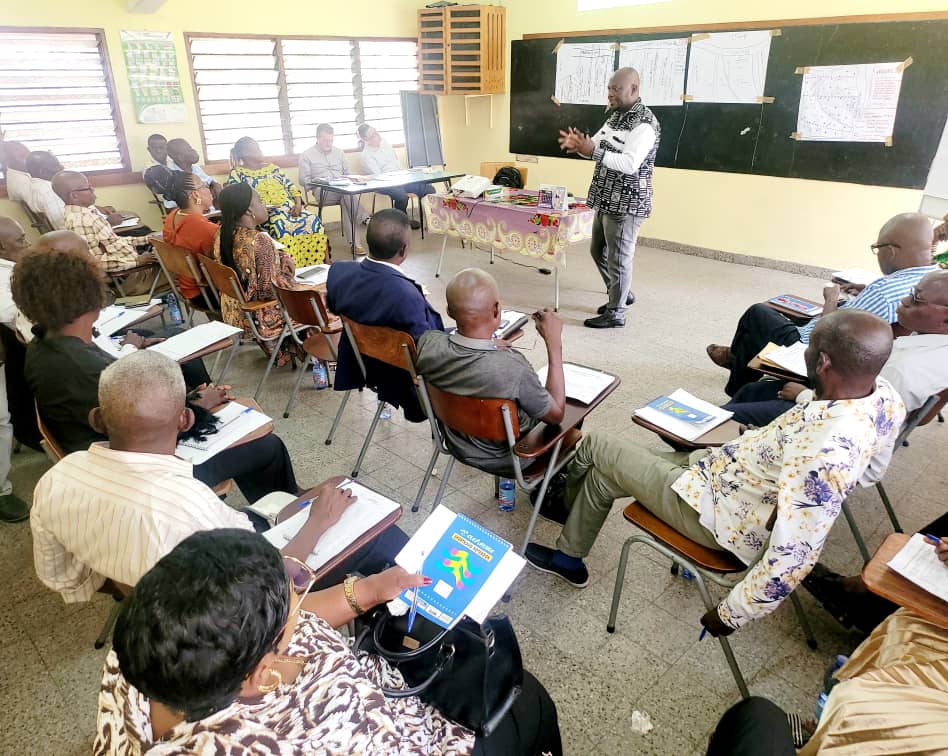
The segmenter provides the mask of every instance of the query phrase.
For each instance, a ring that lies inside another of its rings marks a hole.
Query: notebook
[[[776,346],[769,350],[765,347],[760,354],[762,362],[770,364],[798,376],[807,377],[807,370],[804,355],[807,345],[802,342],[798,342],[789,346]]]
[[[790,294],[785,294],[770,298],[769,302],[794,312],[807,316],[816,316],[822,313],[823,307],[818,304]]]
[[[901,549],[887,564],[893,570],[943,601],[948,602],[948,567],[939,560],[931,543],[922,534],[914,534]]]
[[[615,381],[615,376],[590,368],[570,363],[564,363],[565,394],[569,398],[585,404],[591,404],[608,387]],[[548,366],[544,366],[537,371],[541,384],[546,385]]]
[[[222,340],[241,332],[241,329],[219,321],[212,321],[207,323],[199,325],[151,346],[147,349],[157,352],[177,361],[206,348]]]
[[[205,440],[187,439],[178,442],[175,452],[176,456],[195,465],[201,464],[249,434],[271,422],[271,418],[254,409],[235,402],[231,402],[212,414],[217,418],[217,432],[207,436]]]
[[[316,265],[306,266],[296,269],[296,276],[297,280],[310,284],[321,284],[325,283],[328,277],[329,268],[329,264],[318,264]]]
[[[644,407],[634,411],[634,415],[679,437],[689,441],[694,441],[712,429],[725,422],[733,416],[732,412],[722,409],[695,397],[683,389],[678,389],[669,395],[658,398]],[[695,419],[690,421],[686,416],[688,412],[694,413]],[[674,411],[675,407],[682,409],[681,415]]]

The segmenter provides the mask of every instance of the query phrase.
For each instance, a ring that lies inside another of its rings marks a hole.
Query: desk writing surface
[[[316,179],[308,186],[325,190],[346,194],[355,194],[392,188],[396,188],[413,183],[436,183],[463,176],[464,172],[456,171],[439,171],[427,172],[420,170],[407,170],[366,178],[363,182],[341,185],[331,184],[330,180]]]
[[[250,442],[266,436],[273,432],[274,428],[272,421],[243,436],[227,448],[233,448]],[[239,404],[253,409],[263,414],[266,414],[253,398],[245,397],[238,397],[233,400]],[[215,412],[230,402],[225,402],[209,410]]]
[[[672,443],[673,445],[692,450],[714,447],[718,447],[740,436],[740,424],[732,419],[727,420],[691,442],[633,414],[632,420],[638,425],[651,431],[663,439]]]
[[[887,564],[912,536],[905,533],[893,533],[888,535],[879,548],[862,570],[862,579],[868,589],[874,593],[914,612],[943,628],[948,628],[948,604],[891,569]]]

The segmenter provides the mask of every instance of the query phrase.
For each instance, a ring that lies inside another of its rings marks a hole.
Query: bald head
[[[399,264],[406,258],[411,236],[410,220],[404,212],[395,208],[389,208],[375,213],[370,219],[366,233],[366,240],[369,250],[369,255],[376,260],[383,260]]]
[[[457,273],[449,283],[446,289],[447,310],[450,317],[457,322],[459,333],[474,338],[490,338],[499,323],[501,311],[497,284],[493,277],[484,271],[476,268],[468,268]]]
[[[920,213],[904,213],[895,216],[886,222],[879,231],[877,242],[877,253],[880,270],[886,275],[908,268],[924,266],[931,263],[934,232],[931,222],[926,216]]]
[[[33,245],[33,250],[46,251],[71,252],[82,254],[88,254],[90,250],[84,239],[75,232],[66,230],[56,230],[42,235],[38,241]]]
[[[617,70],[609,80],[608,89],[608,104],[611,109],[625,109],[630,107],[640,98],[640,79],[639,74],[634,68],[624,67]]]
[[[809,373],[817,372],[818,366],[830,371],[840,384],[848,386],[870,386],[889,357],[892,349],[893,335],[891,326],[880,318],[868,312],[854,309],[836,310],[820,318],[812,332],[806,356]],[[823,373],[813,382],[825,385],[827,375]]]
[[[21,254],[28,246],[25,232],[19,223],[11,218],[0,216],[0,257],[17,263]]]
[[[30,153],[26,161],[26,168],[32,177],[47,180],[51,180],[55,174],[63,170],[63,167],[57,157],[51,151],[35,151]]]
[[[54,192],[68,205],[89,206],[95,203],[95,194],[86,176],[79,172],[64,170],[52,177],[52,185]]]
[[[4,141],[0,146],[0,157],[4,166],[15,170],[26,171],[26,161],[30,153],[29,148],[21,142],[13,141]]]
[[[173,451],[185,409],[186,387],[180,367],[175,361],[156,352],[140,350],[111,364],[101,373],[98,390],[99,407],[93,411],[90,421],[97,430],[108,435],[112,448],[127,451],[152,451],[158,448],[169,448]]]

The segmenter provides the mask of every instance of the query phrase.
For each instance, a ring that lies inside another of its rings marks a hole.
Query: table
[[[887,564],[912,536],[905,533],[893,533],[888,536],[862,570],[862,579],[869,590],[899,605],[910,609],[924,618],[944,628],[948,628],[948,604],[891,569]]]
[[[326,192],[350,196],[357,196],[364,193],[378,192],[384,189],[398,188],[413,183],[445,183],[449,188],[451,179],[464,176],[464,172],[443,170],[430,172],[423,170],[415,169],[381,174],[358,179],[358,183],[352,183],[344,185],[336,185],[327,180],[316,180],[306,188],[311,189],[318,189],[318,215],[322,217],[324,202]],[[425,218],[424,204],[422,201],[419,205],[422,239],[424,234]],[[352,256],[355,260],[355,230],[353,228],[350,243]]]
[[[674,448],[691,451],[713,447],[718,447],[740,436],[740,424],[732,419],[728,420],[705,433],[694,440],[688,440],[633,414],[632,419],[634,423],[656,434]]]
[[[565,249],[568,245],[591,237],[595,210],[586,207],[570,209],[564,213],[539,211],[535,205],[518,204],[511,201],[493,201],[456,197],[446,194],[433,194],[425,197],[422,203],[427,209],[430,230],[444,235],[436,276],[440,276],[448,235],[473,243],[485,243],[490,245],[492,264],[495,252],[508,251],[539,260],[553,263],[554,287],[554,309],[559,309],[559,270],[566,265]],[[516,190],[516,195],[524,199],[537,193],[529,190]]]

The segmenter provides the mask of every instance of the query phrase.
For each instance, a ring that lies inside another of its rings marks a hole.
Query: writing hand
[[[382,572],[365,578],[362,582],[367,584],[373,605],[375,605],[389,601],[395,598],[405,589],[430,585],[433,581],[426,576],[406,572],[402,567],[394,566]]]
[[[310,505],[309,520],[318,524],[323,532],[337,523],[347,508],[358,499],[350,490],[338,488],[339,484],[345,479],[341,476],[337,476],[321,483],[316,490],[317,501]]]

